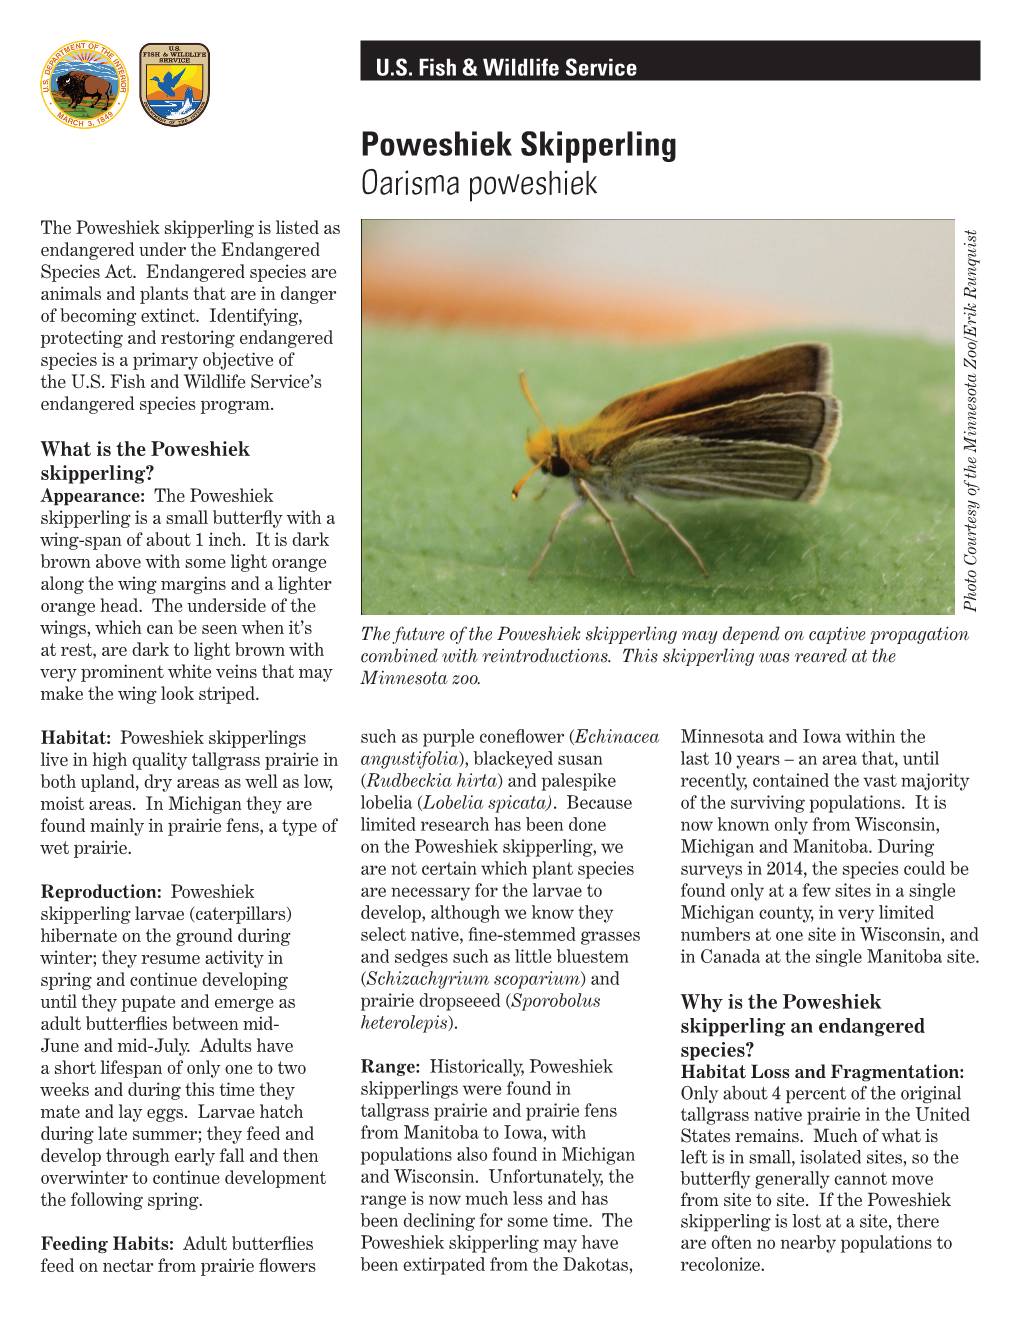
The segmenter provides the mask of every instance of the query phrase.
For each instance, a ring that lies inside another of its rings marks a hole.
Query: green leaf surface
[[[951,347],[918,340],[798,330],[676,346],[638,346],[520,334],[366,327],[363,333],[363,612],[370,614],[933,614],[953,612],[953,359]],[[566,522],[534,579],[527,577],[558,515],[574,497],[570,481],[549,479],[542,499],[543,477],[536,473],[515,505],[509,491],[531,465],[524,455],[525,432],[537,425],[518,385],[522,367],[548,425],[576,425],[624,393],[785,343],[821,338],[834,346],[834,392],[843,402],[843,423],[827,491],[817,506],[766,500],[677,501],[649,498],[697,548],[710,572],[707,580],[676,538],[639,508],[617,503],[611,508],[638,578],[631,578],[608,529],[594,509],[583,509]]]

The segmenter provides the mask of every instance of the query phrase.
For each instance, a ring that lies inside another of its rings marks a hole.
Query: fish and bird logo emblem
[[[149,43],[141,49],[139,60],[139,96],[147,115],[156,122],[168,127],[181,127],[195,122],[205,110],[209,100],[210,58],[208,47],[197,43]]]

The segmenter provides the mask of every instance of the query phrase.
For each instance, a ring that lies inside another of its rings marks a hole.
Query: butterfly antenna
[[[549,430],[535,403],[526,380],[525,372],[521,370],[519,377],[523,392],[528,402],[544,429]]]
[[[530,476],[541,467],[541,463],[537,463],[524,477],[521,478],[512,490],[512,499],[516,501],[521,489]]]

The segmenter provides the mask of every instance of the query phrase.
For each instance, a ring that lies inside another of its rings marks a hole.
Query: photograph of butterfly
[[[529,478],[540,470],[549,478],[569,477],[578,497],[559,516],[529,576],[537,571],[566,519],[589,503],[607,523],[632,577],[637,575],[606,503],[619,499],[637,505],[668,529],[688,551],[706,577],[709,573],[697,551],[672,522],[643,499],[640,491],[682,500],[730,497],[816,502],[825,490],[830,470],[828,457],[838,437],[841,419],[840,401],[831,395],[832,353],[827,343],[791,344],[638,391],[611,402],[595,417],[579,426],[548,428],[534,402],[523,371],[520,378],[524,394],[542,426],[528,438],[524,449],[534,466],[512,489],[514,501]]]
[[[362,610],[367,614],[472,616],[925,615],[953,613],[956,596],[956,232],[953,220],[678,219],[377,219],[366,220],[362,234],[361,489]]]

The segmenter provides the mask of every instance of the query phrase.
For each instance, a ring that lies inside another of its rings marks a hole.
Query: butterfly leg
[[[670,530],[692,555],[704,575],[709,576],[707,569],[697,552],[691,544],[676,528],[670,521],[651,506],[632,493],[627,495],[628,501],[635,503],[647,511],[654,518]]]
[[[612,533],[632,577],[636,577],[635,573],[628,555],[615,526],[614,520],[603,507],[595,496],[590,486],[582,479],[576,478],[578,488],[579,488],[607,523]]]
[[[561,525],[567,518],[584,504],[584,499],[580,498],[564,510],[557,519],[553,527],[552,531],[544,548],[528,575],[529,579],[535,574],[556,537]]]

